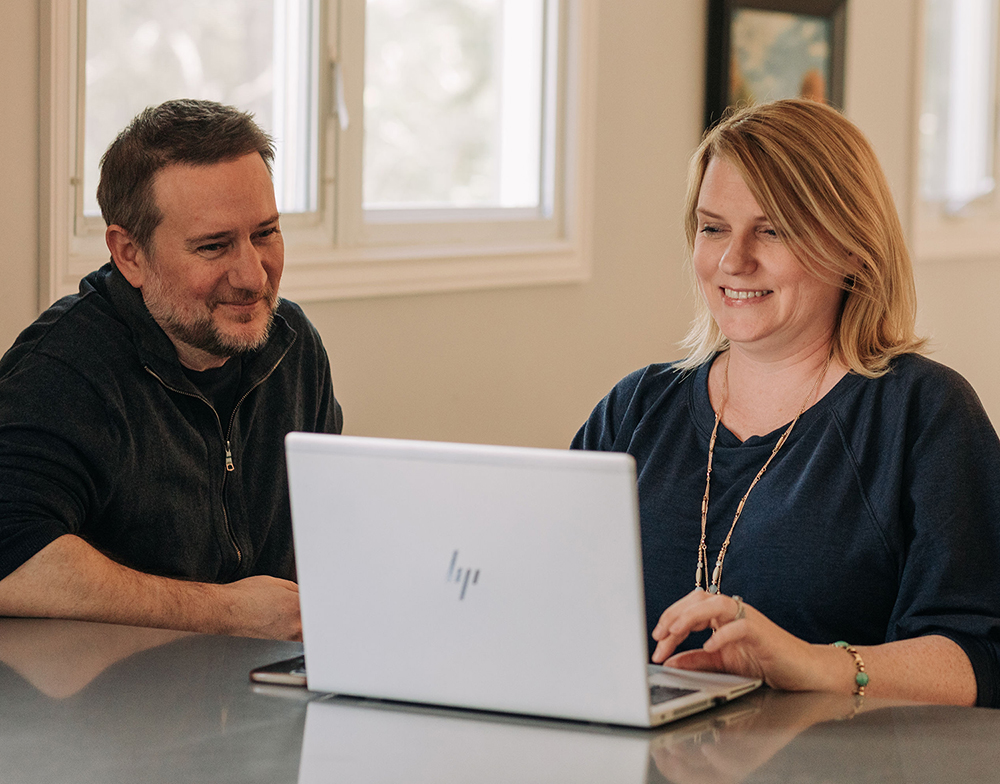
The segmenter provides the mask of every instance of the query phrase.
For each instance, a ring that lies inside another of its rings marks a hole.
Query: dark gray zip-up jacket
[[[258,573],[295,579],[283,438],[291,430],[340,433],[343,415],[333,393],[328,359],[319,335],[296,304],[280,302],[270,339],[262,349],[245,357],[235,413],[224,423],[183,371],[171,341],[150,316],[140,295],[110,263],[82,280],[79,293],[59,300],[26,329],[0,361],[0,580],[62,534],[76,534],[118,562],[147,573],[210,582],[228,582]]]

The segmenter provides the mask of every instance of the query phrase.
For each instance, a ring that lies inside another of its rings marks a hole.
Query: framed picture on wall
[[[705,119],[706,128],[718,121],[728,107],[791,97],[807,97],[824,101],[838,108],[843,107],[845,20],[847,0],[709,0]]]

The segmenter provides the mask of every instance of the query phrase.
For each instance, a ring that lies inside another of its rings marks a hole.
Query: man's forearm
[[[55,540],[0,582],[0,615],[31,617],[56,617],[234,635],[296,639],[300,637],[297,588],[294,583],[269,577],[255,577],[224,585],[184,581],[145,574],[125,567],[108,558],[78,537],[67,534]]]

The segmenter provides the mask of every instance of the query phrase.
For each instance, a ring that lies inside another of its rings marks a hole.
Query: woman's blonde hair
[[[787,99],[739,109],[708,131],[690,163],[684,227],[690,265],[698,224],[696,212],[703,177],[710,161],[720,157],[738,170],[762,211],[806,270],[818,278],[838,285],[844,293],[833,341],[833,356],[854,372],[871,378],[885,374],[892,359],[899,354],[922,350],[926,341],[915,334],[916,296],[912,268],[899,219],[885,176],[870,143],[857,127],[829,106],[809,100]],[[694,368],[728,345],[702,297],[698,298],[696,317],[682,345],[690,351],[679,367]]]

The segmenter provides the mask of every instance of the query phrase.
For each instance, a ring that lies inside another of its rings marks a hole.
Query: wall
[[[38,18],[37,3],[29,0],[17,0],[3,4],[4,18],[0,30],[0,94],[3,106],[0,116],[0,213],[4,220],[3,245],[0,266],[4,286],[0,308],[0,351],[5,350],[23,327],[37,315],[38,260],[37,251],[38,221]]]
[[[306,304],[306,310],[323,335],[333,362],[336,388],[346,410],[346,431],[358,434],[564,447],[596,401],[625,373],[646,363],[674,358],[690,314],[689,284],[681,269],[683,250],[679,218],[687,158],[700,137],[705,0],[600,0],[599,78],[593,278],[583,284]],[[33,0],[7,0],[0,35],[4,109],[0,116],[0,208],[5,216],[4,305],[0,310],[0,345],[7,346],[35,313],[37,278],[37,3]],[[868,133],[879,153],[908,224],[913,120],[913,43],[917,16],[913,0],[850,0],[846,113]],[[1000,266],[990,260],[917,266],[921,327],[935,338],[937,358],[959,369],[974,383],[994,417],[1000,423],[1000,366],[981,359],[981,347],[1000,334],[1000,320],[985,293],[1000,283]]]
[[[931,338],[932,358],[957,369],[970,381],[982,400],[995,428],[1000,429],[1000,362],[997,355],[997,347],[1000,336],[1000,311],[991,294],[1000,290],[1000,257],[985,259],[958,259],[917,264],[918,295],[920,304],[919,324],[923,332]]]

